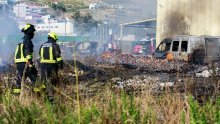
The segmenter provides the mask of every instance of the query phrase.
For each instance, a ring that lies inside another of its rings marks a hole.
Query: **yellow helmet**
[[[52,32],[48,33],[48,36],[52,38],[57,41],[58,40],[58,36],[55,32]]]
[[[35,26],[29,23],[28,22],[22,30],[23,32],[29,30],[27,29],[31,29],[31,33],[32,32],[36,31],[34,27]]]

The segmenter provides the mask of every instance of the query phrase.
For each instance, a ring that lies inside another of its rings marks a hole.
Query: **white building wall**
[[[73,36],[74,34],[73,35],[73,30],[74,26],[72,22],[54,22],[52,23],[46,23],[34,24],[37,32],[39,31],[54,32],[58,34],[58,35],[67,36]],[[21,29],[26,25],[19,25],[19,28]]]
[[[47,31],[51,32],[51,31],[56,33],[60,35],[73,35],[73,23],[67,22],[66,23],[64,22],[60,23],[48,23],[38,24],[35,26],[37,31]]]
[[[25,18],[27,14],[26,12],[27,6],[26,4],[18,4],[13,7],[13,11],[16,15],[17,17],[21,18]]]

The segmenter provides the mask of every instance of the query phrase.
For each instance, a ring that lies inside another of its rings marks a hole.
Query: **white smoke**
[[[10,62],[14,61],[12,60],[16,45],[18,44],[16,43],[14,43],[12,36],[16,35],[20,35],[21,34],[19,28],[18,30],[18,25],[16,21],[13,19],[15,18],[12,13],[9,6],[6,4],[0,4],[0,54],[0,58],[4,60]]]

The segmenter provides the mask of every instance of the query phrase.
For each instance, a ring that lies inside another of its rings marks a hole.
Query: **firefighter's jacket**
[[[23,43],[19,43],[16,48],[15,53],[14,59],[15,63],[26,63],[27,61],[24,51],[24,44]]]
[[[24,50],[24,55],[27,60],[27,61],[32,63],[33,55],[33,48],[34,46],[31,39],[32,39],[32,37],[26,34],[25,35],[23,38]]]
[[[61,64],[59,63],[63,64],[63,60],[61,56],[61,53],[59,45],[57,44],[55,40],[51,39],[48,39],[48,41],[41,45],[39,53],[41,58],[40,61],[40,63],[45,64],[56,64],[54,63]]]

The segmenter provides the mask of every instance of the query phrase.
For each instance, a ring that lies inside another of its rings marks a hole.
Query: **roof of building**
[[[156,28],[156,18],[152,19],[148,19],[139,21],[132,22],[121,24],[121,26],[125,27],[129,27],[144,28]]]

